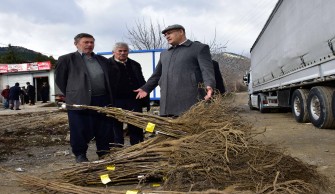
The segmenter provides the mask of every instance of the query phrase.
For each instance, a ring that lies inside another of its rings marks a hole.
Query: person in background
[[[129,51],[129,47],[127,43],[119,42],[114,45],[113,52],[114,56],[110,58],[111,63],[119,67],[120,73],[120,77],[115,95],[115,107],[116,107],[137,112],[142,112],[142,104],[150,109],[149,100],[149,96],[141,100],[136,98],[136,93],[133,91],[146,83],[145,79],[143,75],[141,65],[137,62],[129,58],[128,57]],[[128,132],[130,139],[130,144],[133,145],[143,141],[143,129],[137,127],[129,124],[128,127]],[[118,145],[124,145],[123,123],[115,120],[113,124],[114,138],[114,143]]]
[[[29,100],[29,105],[35,105],[35,101],[36,95],[35,88],[34,86],[29,83],[31,82],[26,82],[27,88],[27,93]]]
[[[10,93],[9,85],[6,85],[6,88],[2,90],[1,95],[2,95],[4,99],[3,104],[5,109],[8,109],[9,107],[9,91]]]
[[[95,137],[98,158],[100,158],[109,153],[110,145],[113,141],[112,119],[96,111],[77,108],[70,105],[87,105],[103,107],[113,105],[113,97],[119,75],[118,68],[112,65],[109,60],[102,56],[96,55],[93,51],[95,43],[95,39],[92,35],[85,33],[80,33],[74,37],[74,45],[78,48],[76,52],[70,53],[59,57],[55,69],[55,82],[61,91],[65,96],[67,105],[67,109],[70,132],[70,143],[77,162],[87,162],[88,160],[86,153],[88,148],[88,143]]]
[[[22,85],[21,90],[22,92],[20,96],[20,101],[21,105],[23,105],[29,103],[29,98],[27,94],[27,91],[24,85],[23,87]]]
[[[213,60],[213,64],[215,75],[216,85],[216,89],[221,93],[219,94],[224,94],[226,91],[223,78],[221,72],[220,73],[219,63],[217,61]]]
[[[42,101],[42,103],[46,103],[48,101],[49,95],[49,84],[48,86],[47,82],[43,82],[40,92],[41,97]]]
[[[13,110],[22,110],[19,108],[20,104],[20,96],[22,93],[20,86],[19,88],[19,83],[15,83],[15,85],[14,86],[10,88],[9,96],[10,102],[9,101],[10,107],[10,109]]]
[[[145,98],[158,84],[161,90],[160,109],[160,115],[163,116],[175,117],[180,115],[187,110],[201,99],[207,100],[211,98],[215,84],[215,77],[209,46],[196,41],[192,42],[186,38],[185,28],[178,24],[177,24],[166,27],[162,32],[171,47],[161,53],[159,61],[154,72],[145,85],[136,90],[138,93],[136,98]],[[199,87],[199,84],[204,84],[205,89]]]

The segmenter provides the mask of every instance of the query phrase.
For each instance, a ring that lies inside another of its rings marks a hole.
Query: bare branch
[[[136,21],[135,23],[135,27],[131,28],[127,28],[128,33],[128,37],[126,37],[130,40],[131,44],[135,49],[140,50],[158,49],[162,48],[166,48],[165,39],[163,39],[161,33],[160,33],[162,30],[161,25],[157,22],[155,25],[150,18],[150,20],[148,24],[144,19],[141,21]]]

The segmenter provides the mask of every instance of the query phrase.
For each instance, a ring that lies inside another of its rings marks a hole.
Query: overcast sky
[[[135,22],[141,20],[150,21],[150,19],[155,23],[159,23],[165,26],[178,23],[184,26],[188,37],[194,37],[203,42],[208,42],[214,39],[216,30],[216,42],[222,45],[226,43],[226,51],[249,56],[249,51],[278,0],[171,0],[167,1],[163,0],[1,0],[0,13],[0,46],[3,47],[11,44],[14,46],[20,46],[58,58],[59,56],[76,50],[73,44],[73,38],[77,33],[86,32],[92,34],[96,38],[95,52],[111,51],[113,44],[118,41],[128,41],[127,27],[132,28]]]

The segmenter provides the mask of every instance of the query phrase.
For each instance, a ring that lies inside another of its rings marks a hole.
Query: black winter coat
[[[141,65],[137,62],[129,58],[127,60],[127,64],[131,65],[131,68],[133,72],[137,83],[136,83],[139,87],[144,85],[146,82],[144,77],[143,74]],[[146,107],[149,112],[150,108],[150,93],[144,98],[139,100],[142,106],[142,107]],[[110,57],[112,58],[109,58],[110,62],[114,65],[116,66],[119,64],[115,61],[114,57]],[[115,89],[118,90],[118,87]],[[120,85],[118,84],[117,84],[118,86]],[[136,89],[138,89],[137,87]]]

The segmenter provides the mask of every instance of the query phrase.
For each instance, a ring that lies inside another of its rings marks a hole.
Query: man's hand
[[[206,87],[207,93],[207,94],[204,98],[205,100],[209,100],[212,96],[213,92],[213,89],[209,86]]]
[[[138,93],[136,97],[136,99],[141,99],[147,96],[148,93],[143,90],[139,88],[140,89],[134,90],[133,91]]]

